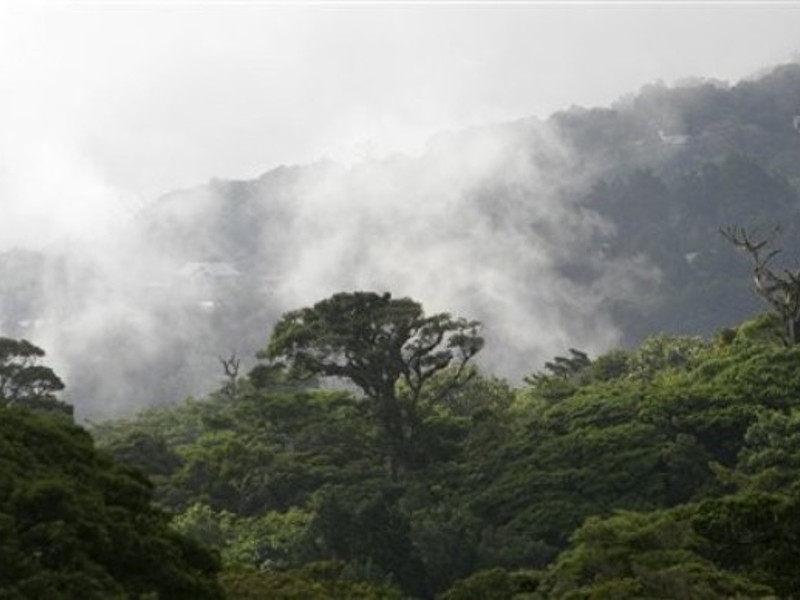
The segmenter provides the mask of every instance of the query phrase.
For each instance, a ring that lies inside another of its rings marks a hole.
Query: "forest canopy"
[[[280,365],[287,363],[289,378],[319,375],[343,378],[356,385],[369,401],[369,411],[381,428],[392,479],[397,479],[400,472],[413,467],[417,457],[416,447],[426,419],[448,392],[461,386],[475,374],[467,365],[483,346],[483,338],[479,337],[480,322],[453,318],[446,312],[426,317],[420,304],[408,298],[393,299],[389,293],[355,292],[337,294],[310,307],[288,313],[276,324],[267,350],[258,355]],[[432,394],[430,382],[435,376],[438,384]]]
[[[783,345],[768,314],[710,338],[658,335],[632,350],[615,350],[595,358],[577,349],[553,359],[518,388],[474,370],[451,386],[468,353],[446,355],[421,385],[418,399],[434,399],[410,442],[419,458],[398,476],[387,477],[386,428],[373,408],[377,398],[366,383],[353,391],[320,389],[318,379],[292,379],[287,373],[368,377],[368,367],[393,386],[395,402],[414,392],[397,357],[413,360],[414,352],[391,354],[414,338],[411,324],[426,323],[416,302],[368,293],[339,295],[308,309],[287,313],[264,355],[270,376],[259,370],[206,399],[146,411],[134,419],[96,426],[93,433],[117,459],[146,470],[156,484],[155,501],[175,514],[174,529],[220,551],[229,598],[246,598],[314,587],[319,598],[335,597],[334,589],[348,589],[352,597],[471,598],[661,598],[785,596],[800,585],[792,566],[800,557],[792,513],[800,497],[794,474],[800,473],[800,445],[793,442],[800,405],[800,349]],[[469,323],[468,348],[479,348],[476,323]],[[468,322],[437,316],[438,325]],[[429,338],[446,344],[448,330]]]
[[[151,505],[152,485],[140,472],[116,463],[104,452],[97,450],[90,435],[84,430],[48,413],[34,412],[24,408],[0,406],[0,581],[0,597],[14,599],[87,599],[102,600],[153,597],[192,600],[223,598],[216,580],[219,563],[212,552],[170,528],[167,513]]]
[[[400,191],[396,212],[422,224],[412,242],[438,240],[418,210],[453,182],[431,175],[473,164],[460,150],[494,138],[506,140],[499,171],[465,181],[452,205],[433,213],[466,265],[495,240],[508,243],[484,272],[505,274],[500,286],[464,267],[455,290],[481,296],[472,304],[488,327],[502,323],[519,343],[501,354],[528,368],[527,375],[511,382],[481,370],[483,325],[448,313],[426,314],[417,300],[374,292],[343,292],[282,315],[281,281],[311,244],[294,226],[311,214],[307,182],[330,176],[343,195],[361,193],[371,208],[375,163],[338,170],[327,165],[276,169],[253,181],[220,182],[172,195],[142,215],[148,245],[196,277],[178,295],[149,284],[123,289],[155,303],[147,321],[158,334],[159,352],[153,352],[124,321],[104,323],[103,336],[73,344],[75,375],[74,399],[88,406],[114,398],[151,407],[127,418],[78,426],[60,395],[65,384],[45,362],[44,350],[26,339],[0,337],[0,597],[14,599],[353,599],[530,600],[592,598],[791,598],[800,588],[800,347],[797,342],[798,272],[790,261],[798,255],[800,65],[787,65],[757,79],[726,87],[710,82],[672,88],[656,84],[608,108],[560,111],[545,122],[506,124],[445,136],[416,160],[390,159],[379,165]],[[50,302],[44,290],[70,298],[76,311],[71,332],[93,308],[81,293],[97,279],[66,276],[92,270],[34,252],[0,253],[0,316],[22,338],[35,331]],[[547,294],[558,330],[582,334],[598,323],[620,333],[620,346],[595,356],[575,340],[524,329],[493,303],[498,294],[533,313],[542,299],[538,285],[551,280],[565,296]],[[233,346],[259,352],[257,367],[240,375],[237,354],[222,360],[226,378],[220,388],[173,404],[178,390],[199,389],[214,375],[197,370],[197,357]],[[750,234],[771,223],[783,223],[782,253]],[[616,295],[614,276],[630,266],[646,280]],[[370,246],[356,235],[346,261],[322,263],[343,271]],[[541,205],[531,168],[556,187]],[[477,244],[459,219],[466,214],[485,237]],[[357,230],[398,228],[369,216]],[[540,137],[544,128],[560,141],[553,153]],[[548,358],[521,351],[547,344]],[[223,256],[227,262],[197,263],[200,256]],[[750,271],[729,242],[745,250]],[[417,257],[438,246],[422,244]]]

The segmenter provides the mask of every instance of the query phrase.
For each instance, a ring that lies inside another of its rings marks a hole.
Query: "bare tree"
[[[238,379],[240,364],[240,359],[237,357],[235,352],[232,352],[228,358],[218,357],[223,367],[227,381],[223,387],[223,391],[229,398],[234,399],[236,396]]]
[[[775,227],[765,234],[761,234],[757,231],[749,232],[743,227],[731,226],[719,229],[722,236],[748,255],[753,264],[754,282],[754,292],[771,306],[773,312],[779,319],[783,327],[782,336],[784,342],[787,346],[796,345],[800,340],[800,267],[796,270],[773,268],[770,263],[783,249],[773,247],[773,243],[780,233],[779,227]]]

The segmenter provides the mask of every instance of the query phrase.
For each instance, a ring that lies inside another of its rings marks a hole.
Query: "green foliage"
[[[43,350],[27,341],[0,337],[0,404],[8,406],[18,406],[62,413],[70,417],[72,416],[72,407],[56,399],[54,393],[64,389],[64,385],[60,378],[48,367],[39,364],[39,360],[45,355]]]
[[[711,468],[712,463],[735,466],[746,443],[746,434],[764,407],[783,410],[797,404],[800,393],[797,351],[776,346],[738,342],[721,347],[686,338],[669,339],[662,336],[625,355],[626,374],[586,383],[555,404],[536,405],[503,442],[474,463],[462,496],[487,533],[495,531],[480,543],[482,565],[502,564],[507,567],[542,566],[553,556],[545,548],[563,548],[567,537],[587,516],[607,514],[614,509],[641,510],[672,506],[723,492],[725,487]]]
[[[151,486],[141,475],[115,463],[106,455],[95,450],[90,435],[76,426],[16,409],[0,407],[0,563],[0,596],[14,598],[75,598],[100,599],[137,597],[157,594],[161,597],[191,600],[222,598],[214,577],[219,567],[215,557],[196,543],[169,530],[167,515],[151,506]]]
[[[570,397],[580,389],[594,382],[608,382],[625,378],[647,381],[657,376],[665,376],[674,371],[687,371],[695,367],[709,351],[709,344],[699,337],[659,335],[648,337],[637,349],[632,351],[612,350],[593,361],[582,351],[570,349],[570,357],[558,356],[545,364],[544,370],[525,378],[525,382],[531,386],[535,394],[550,404]]]
[[[392,299],[389,293],[354,292],[337,294],[310,307],[288,313],[276,324],[267,350],[259,355],[279,364],[287,363],[290,374],[297,377],[322,376],[344,378],[356,385],[370,401],[371,414],[383,432],[384,452],[389,461],[391,479],[396,480],[404,472],[416,466],[416,438],[425,421],[427,405],[435,403],[436,398],[421,402],[429,380],[447,369],[450,377],[438,396],[443,396],[449,389],[460,386],[473,375],[466,365],[482,348],[483,340],[478,334],[480,326],[479,322],[456,319],[445,313],[425,317],[420,304],[410,299]],[[402,383],[402,394],[397,388]]]
[[[173,519],[172,526],[175,530],[221,552],[223,563],[227,568],[254,568],[261,571],[271,571],[285,569],[303,563],[308,553],[305,546],[311,543],[309,539],[310,528],[314,514],[295,507],[283,513],[274,511],[253,517],[240,517],[228,511],[215,511],[206,505],[194,504]]]
[[[730,346],[719,348],[689,372],[677,373],[660,381],[660,385],[652,389],[652,399],[645,408],[644,416],[665,430],[693,435],[716,461],[729,466],[735,463],[744,441],[744,436],[761,408],[785,409],[797,404],[800,393],[800,371],[796,367],[799,355],[796,349],[785,349],[775,346],[752,345],[736,343]]]
[[[410,299],[392,299],[389,294],[357,292],[338,294],[311,307],[288,313],[275,327],[269,346],[263,357],[275,360],[286,359],[297,376],[315,374],[347,378],[360,387],[368,397],[375,399],[383,393],[384,385],[393,385],[401,379],[415,391],[430,377],[455,361],[459,364],[464,363],[481,349],[482,341],[477,335],[479,324],[441,314],[425,317],[419,304]]]
[[[392,576],[403,590],[418,597],[426,597],[428,593],[428,579],[425,568],[413,544],[410,518],[398,503],[403,489],[392,487],[380,487],[374,490],[333,487],[322,490],[317,501],[316,517],[312,525],[312,536],[317,542],[319,555],[332,557],[352,565],[368,566],[380,573]]]
[[[745,435],[745,443],[740,455],[737,467],[741,473],[751,476],[749,483],[751,487],[764,491],[786,491],[800,479],[800,409],[793,409],[788,412],[766,410],[759,413]]]
[[[268,598],[272,600],[340,600],[345,598],[355,600],[400,600],[404,597],[397,589],[389,585],[354,581],[348,577],[346,566],[340,562],[310,563],[301,569],[284,572],[274,573],[240,570],[227,571],[220,578],[229,600],[262,600]]]
[[[649,423],[636,421],[635,415],[644,403],[642,385],[632,381],[621,381],[614,384],[596,384],[580,390],[568,398],[535,415],[505,443],[496,455],[485,457],[490,463],[483,469],[497,473],[486,485],[481,485],[472,498],[472,509],[489,522],[519,531],[520,535],[545,541],[552,546],[561,546],[566,540],[566,535],[587,516],[611,506],[631,508],[653,506],[662,501],[665,485],[661,454],[667,440]],[[519,556],[510,566],[523,566],[535,557]]]
[[[608,381],[621,378],[625,376],[629,373],[629,353],[618,349],[612,350],[598,357],[591,365],[592,373],[592,379],[598,381]]]
[[[543,370],[527,377],[523,380],[534,389],[535,394],[547,402],[551,403],[559,401],[569,397],[580,387],[591,380],[591,362],[587,354],[579,350],[570,347],[570,357],[558,356],[551,361],[546,362]]]
[[[168,446],[164,439],[156,435],[134,430],[123,437],[115,440],[106,448],[114,458],[120,462],[147,473],[152,477],[162,479],[168,477],[181,467],[183,462],[180,456]]]
[[[203,401],[189,401],[174,407],[147,410],[134,420],[96,426],[94,431],[100,440],[120,459],[158,478],[157,501],[178,513],[198,502],[243,516],[256,516],[272,511],[283,511],[306,502],[319,487],[342,478],[357,481],[382,473],[371,425],[358,404],[350,395],[342,392],[254,390],[232,402],[222,396]],[[153,448],[166,452],[167,463],[154,461]],[[131,445],[131,440],[152,440],[147,444]],[[164,464],[174,465],[168,476],[164,476]]]
[[[474,374],[462,385],[452,389],[446,368],[429,377],[419,399],[424,417],[414,443],[420,454],[401,482],[386,482],[384,433],[368,401],[346,393],[291,389],[282,381],[260,390],[249,384],[238,386],[234,399],[222,394],[170,408],[151,410],[132,421],[98,427],[98,436],[123,459],[146,468],[156,479],[159,501],[177,511],[172,527],[218,549],[228,569],[256,568],[261,572],[228,571],[241,593],[331,593],[298,571],[312,561],[339,561],[347,585],[384,586],[388,581],[410,597],[487,597],[489,588],[508,598],[710,598],[727,595],[749,597],[787,590],[796,582],[786,571],[794,556],[791,535],[768,529],[776,545],[747,531],[761,527],[745,501],[746,493],[781,492],[773,500],[758,499],[765,511],[791,524],[792,490],[796,476],[794,431],[800,404],[800,351],[745,334],[748,324],[713,343],[685,336],[657,336],[636,349],[612,352],[591,362],[574,353],[531,385],[515,391],[504,382]],[[556,401],[542,392],[552,382],[564,382],[570,390]],[[756,539],[753,551],[735,550],[739,534]],[[758,559],[761,554],[775,558],[775,569]],[[398,382],[398,398],[408,390]]]
[[[528,383],[535,386],[539,380],[549,377],[553,377],[565,380],[574,378],[578,376],[590,366],[591,362],[587,354],[574,348],[569,348],[570,357],[558,356],[551,361],[545,363],[544,372],[537,373],[524,380]]]
[[[437,597],[440,600],[533,600],[540,597],[535,593],[539,586],[539,576],[538,572],[524,571],[510,572],[500,568],[496,568],[479,571],[458,582],[445,593]]]
[[[221,579],[231,598],[431,598],[624,598],[792,597],[798,588],[798,479],[800,468],[800,354],[780,346],[780,320],[769,314],[722,333],[711,344],[693,336],[737,321],[754,310],[740,264],[715,232],[724,224],[758,225],[761,219],[786,223],[786,255],[798,255],[797,134],[789,126],[800,84],[797,64],[730,88],[706,83],[687,87],[649,86],[634,98],[608,109],[562,113],[552,119],[582,165],[616,163],[589,192],[562,190],[567,200],[612,225],[584,241],[592,260],[556,266],[580,290],[595,283],[607,267],[626,259],[652,269],[652,292],[631,304],[610,302],[611,317],[621,330],[627,350],[614,350],[593,360],[577,349],[551,360],[520,389],[480,375],[470,364],[482,344],[478,324],[444,314],[425,316],[416,301],[368,293],[341,294],[282,317],[259,366],[241,381],[232,355],[227,387],[208,399],[148,411],[126,422],[96,426],[95,435],[115,458],[150,475],[156,493],[142,477],[96,452],[82,430],[25,413],[15,407],[60,409],[55,393],[64,385],[41,361],[43,352],[28,342],[0,338],[0,596],[12,598],[219,598],[213,579],[218,561],[189,538],[217,549],[227,568]],[[268,237],[258,226],[264,216],[263,191],[299,175],[283,171],[253,184],[214,184],[236,202],[214,234],[231,252],[263,266],[257,250]],[[275,318],[246,284],[220,296],[237,314],[235,339],[252,346],[259,330],[253,323]],[[340,377],[358,387],[362,395],[303,389],[291,376]],[[178,381],[187,355],[203,346],[169,343],[171,358],[158,365]],[[672,115],[683,124],[690,141],[680,148],[666,148],[656,126],[670,133]],[[208,249],[208,227],[161,236]],[[27,319],[31,297],[20,289],[0,301]],[[167,515],[151,505],[152,498],[175,513],[169,529]],[[156,359],[137,370],[147,384]],[[675,331],[632,346],[651,331]]]
[[[467,512],[458,510],[446,504],[431,504],[414,512],[411,519],[411,538],[415,549],[425,567],[430,586],[434,590],[446,589],[452,582],[468,575],[474,571],[478,563],[480,527],[480,522]]]
[[[770,588],[721,569],[694,551],[699,541],[689,522],[689,510],[682,508],[669,511],[642,513],[621,512],[605,519],[592,517],[574,534],[571,547],[563,553],[548,571],[542,582],[542,597],[579,599],[648,598],[669,600],[730,597],[764,597],[771,594]]]
[[[800,555],[800,496],[757,493],[741,493],[718,499],[709,499],[700,504],[692,520],[692,527],[705,539],[701,550],[703,554],[726,569],[744,574],[753,580],[772,587],[779,597],[791,597],[800,587],[800,577],[796,568]]]
[[[697,365],[699,361],[707,352],[708,345],[702,338],[682,336],[670,336],[662,334],[647,338],[637,350],[631,353],[626,362],[627,372],[634,377],[644,379],[651,379],[656,375],[665,371],[678,370],[688,370]]]
[[[750,345],[760,343],[768,345],[773,345],[781,343],[780,323],[777,317],[770,313],[765,313],[740,325],[735,331],[734,343]]]

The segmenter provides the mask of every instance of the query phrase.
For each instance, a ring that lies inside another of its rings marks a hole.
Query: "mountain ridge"
[[[786,256],[800,255],[796,235],[800,170],[800,64],[781,65],[760,78],[726,85],[702,80],[691,86],[649,85],[605,108],[569,108],[544,119],[526,118],[434,136],[420,156],[394,155],[345,167],[327,159],[302,166],[277,166],[250,180],[215,179],[207,184],[167,194],[144,210],[117,248],[104,249],[106,256],[50,256],[16,285],[12,276],[3,283],[0,312],[9,335],[41,338],[65,373],[80,413],[117,412],[127,406],[173,401],[188,394],[200,394],[213,384],[218,356],[234,351],[248,358],[265,343],[270,326],[281,313],[341,289],[384,289],[418,298],[433,309],[452,310],[488,321],[487,367],[518,378],[544,362],[555,347],[581,346],[594,354],[619,344],[630,345],[659,330],[701,335],[751,316],[760,306],[748,289],[748,267],[715,231],[726,225],[783,225]],[[188,281],[179,275],[186,264],[227,263],[241,275],[216,282],[213,269],[201,269],[205,281]],[[96,349],[96,364],[82,365],[79,357],[88,346]],[[10,253],[2,254],[0,266],[12,273]],[[101,372],[118,382],[111,385],[99,382]],[[537,340],[521,335],[535,330]]]

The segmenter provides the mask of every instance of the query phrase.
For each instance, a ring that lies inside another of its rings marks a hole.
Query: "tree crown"
[[[426,381],[436,373],[454,365],[460,378],[464,373],[468,362],[483,346],[479,322],[453,317],[445,312],[425,317],[421,304],[408,298],[393,299],[390,293],[354,292],[337,294],[310,307],[287,313],[275,327],[269,346],[259,357],[284,363],[293,376],[301,377],[318,375],[348,378],[372,399],[391,392],[398,381],[403,381],[416,397]]]

